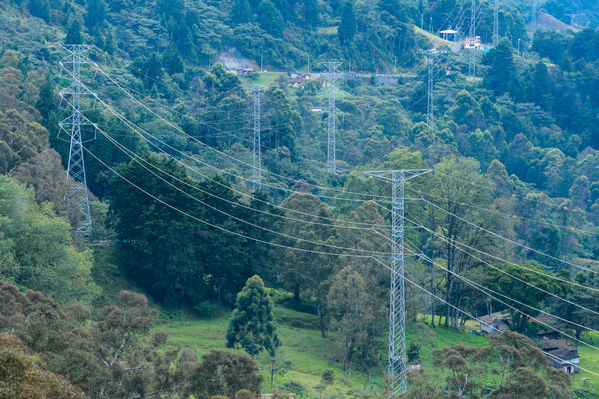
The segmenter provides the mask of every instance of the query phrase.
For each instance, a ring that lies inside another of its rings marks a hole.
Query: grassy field
[[[434,48],[438,48],[442,46],[446,46],[451,47],[455,45],[455,43],[450,41],[445,40],[435,35],[416,26],[414,26],[414,29],[416,33],[423,35],[429,39],[433,45]]]
[[[275,377],[275,387],[294,380],[306,387],[308,397],[314,397],[318,395],[313,387],[319,384],[322,373],[329,368],[335,372],[335,382],[327,391],[327,396],[345,394],[349,391],[372,392],[380,391],[383,387],[386,344],[382,341],[380,350],[381,366],[370,377],[365,373],[353,370],[347,374],[342,371],[340,362],[336,358],[339,352],[333,339],[323,339],[317,327],[317,317],[312,314],[300,312],[278,305],[275,308],[275,317],[278,323],[278,332],[283,345],[282,350],[286,358],[292,362],[291,368],[285,375]],[[213,349],[225,349],[225,334],[229,313],[226,312],[213,319],[203,319],[184,317],[177,317],[165,320],[155,329],[167,332],[169,336],[169,345],[176,347],[183,347],[202,355]],[[455,330],[433,329],[420,324],[408,326],[407,337],[408,343],[419,336],[430,343],[422,347],[421,356],[425,368],[430,367],[433,358],[432,352],[435,348],[448,347],[458,343],[475,346],[483,346],[487,343],[485,338]],[[270,392],[269,377],[264,369],[265,384],[263,386],[265,392]]]
[[[361,392],[377,392],[383,389],[383,380],[386,367],[386,343],[384,338],[380,341],[378,352],[381,366],[372,371],[372,376],[352,369],[350,374],[343,373],[338,357],[342,357],[337,346],[338,339],[323,339],[320,335],[317,317],[313,313],[310,304],[303,304],[299,311],[288,308],[284,293],[276,292],[275,318],[278,324],[278,332],[283,345],[281,350],[285,358],[291,361],[291,368],[284,376],[275,376],[275,388],[293,380],[306,388],[306,397],[312,398],[320,396],[314,388],[319,384],[322,373],[327,369],[333,369],[335,376],[335,383],[326,390],[325,397],[344,396],[348,391]],[[225,336],[230,310],[226,308],[217,308],[216,317],[210,319],[194,317],[181,311],[173,312],[163,311],[162,318],[155,330],[165,331],[169,335],[168,345],[173,348],[182,347],[195,352],[200,356],[214,349],[225,349]],[[408,345],[415,339],[423,343],[420,356],[425,370],[431,369],[434,349],[449,347],[456,344],[481,347],[486,345],[488,339],[469,333],[478,327],[475,323],[466,323],[466,331],[441,328],[431,328],[422,323],[408,324],[406,337]],[[97,266],[92,271],[95,281],[103,288],[103,294],[99,304],[117,303],[120,289],[141,290],[127,280],[116,266],[114,249],[96,246],[94,252]],[[590,347],[579,345],[582,368],[599,372],[599,352]],[[599,378],[591,373],[583,371],[572,377],[573,389],[586,385],[595,391],[599,391]],[[599,333],[583,336],[586,341],[596,346],[599,344]],[[265,380],[263,387],[265,393],[270,392],[269,377],[266,370],[262,370]],[[496,378],[489,372],[489,383]],[[582,378],[588,378],[586,384]]]

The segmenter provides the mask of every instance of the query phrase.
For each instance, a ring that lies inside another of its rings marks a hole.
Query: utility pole
[[[389,327],[388,376],[390,380],[389,398],[395,398],[401,393],[405,393],[407,389],[405,377],[407,362],[407,356],[405,332],[405,264],[404,243],[405,221],[404,211],[405,207],[405,182],[416,177],[423,175],[433,170],[399,170],[369,171],[364,173],[370,177],[381,178],[392,182],[392,246]]]
[[[471,43],[471,47],[469,67],[469,77],[476,77],[476,46],[475,48],[476,40],[476,0],[472,0],[471,5],[471,10],[470,27],[469,32]]]
[[[329,88],[328,109],[328,133],[327,156],[327,169],[329,173],[334,174],[336,173],[336,107],[335,103],[336,85],[336,81],[341,75],[337,68],[342,63],[338,62],[329,61],[324,63],[328,70],[327,76],[327,80]]]
[[[86,173],[84,160],[83,143],[81,126],[96,126],[81,113],[81,95],[94,95],[80,82],[80,69],[82,64],[87,64],[92,62],[84,55],[92,46],[75,44],[67,44],[62,47],[70,54],[59,62],[61,66],[72,77],[72,83],[69,89],[60,93],[62,98],[69,96],[71,100],[72,114],[59,123],[60,131],[65,131],[70,137],[70,144],[66,182],[72,184],[65,200],[72,199],[77,203],[77,211],[81,221],[75,233],[82,237],[89,236],[92,231],[92,223],[90,213],[88,190],[86,182]]]
[[[499,0],[495,0],[494,5],[494,15],[493,36],[493,46],[497,46],[499,39],[498,24],[499,26],[498,16],[499,4]]]

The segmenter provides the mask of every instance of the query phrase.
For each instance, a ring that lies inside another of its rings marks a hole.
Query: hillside
[[[270,391],[270,370],[279,388],[303,397],[389,398],[396,399],[597,399],[599,312],[599,30],[567,28],[562,17],[572,8],[585,10],[592,19],[597,5],[569,1],[554,14],[551,1],[541,5],[541,27],[532,38],[527,36],[528,4],[501,2],[499,43],[489,48],[493,30],[492,2],[479,3],[474,49],[422,53],[451,45],[433,33],[449,27],[468,33],[470,5],[457,1],[341,0],[0,0],[0,338],[0,382],[29,399],[41,399],[63,386],[92,399],[252,399]],[[10,355],[19,358],[23,369],[43,373],[51,384],[31,394],[32,382],[10,366]],[[395,311],[395,348],[401,348],[405,332],[406,368],[423,372],[404,373],[403,356],[396,354],[389,365],[389,313]],[[481,317],[501,333],[480,337]]]

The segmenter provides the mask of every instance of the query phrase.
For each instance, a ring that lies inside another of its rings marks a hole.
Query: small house
[[[569,340],[563,339],[549,339],[543,341],[543,350],[547,358],[555,368],[561,369],[568,374],[578,373],[580,370],[580,361],[578,351],[575,343]]]
[[[501,312],[497,312],[491,314],[487,316],[483,316],[479,318],[480,322],[480,329],[483,334],[491,334],[501,332],[509,329],[511,322],[509,315]]]
[[[458,32],[459,31],[451,29],[447,29],[439,32],[441,36],[444,40],[455,42],[457,40]]]
[[[480,51],[482,47],[482,43],[481,38],[480,36],[477,36],[473,37],[466,37],[462,43],[463,50],[464,49],[473,49],[476,51]]]

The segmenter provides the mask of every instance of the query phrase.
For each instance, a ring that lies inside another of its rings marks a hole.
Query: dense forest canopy
[[[497,45],[492,45],[495,1],[478,3],[476,34],[487,47],[474,55],[477,76],[473,76],[470,54],[438,33],[450,27],[465,35],[470,26],[470,5],[456,0],[201,0],[197,1],[79,0],[0,0],[0,397],[181,398],[247,398],[277,390],[313,397],[340,394],[356,397],[384,397],[390,287],[391,225],[398,220],[392,204],[393,183],[364,172],[376,170],[432,170],[404,185],[405,319],[409,323],[407,357],[412,365],[425,365],[424,374],[410,374],[408,398],[598,398],[597,383],[581,383],[551,365],[537,336],[556,334],[578,345],[584,377],[592,376],[599,310],[599,41],[597,4],[581,1],[551,1],[537,3],[539,27],[533,32],[532,4],[499,1]],[[71,131],[65,128],[75,100],[64,93],[81,84],[81,113],[87,120],[81,131],[93,232],[88,238],[76,235],[80,206],[70,194],[79,187],[65,172],[72,159]],[[160,330],[166,319],[188,316],[205,327],[217,322],[220,335],[198,350],[178,347]],[[479,317],[498,313],[509,322],[509,330],[469,346],[453,339],[443,342],[438,336],[466,331],[483,334]],[[309,387],[300,382],[290,356],[320,350],[319,342],[328,343],[324,370],[310,372]],[[64,44],[88,45],[79,82],[73,75]],[[328,136],[335,128],[337,174],[327,172]],[[291,349],[292,333],[307,329],[317,334],[301,350]],[[256,132],[260,132],[261,182],[256,184]],[[326,61],[340,62],[336,74],[327,74]],[[351,383],[352,371],[365,383]]]

